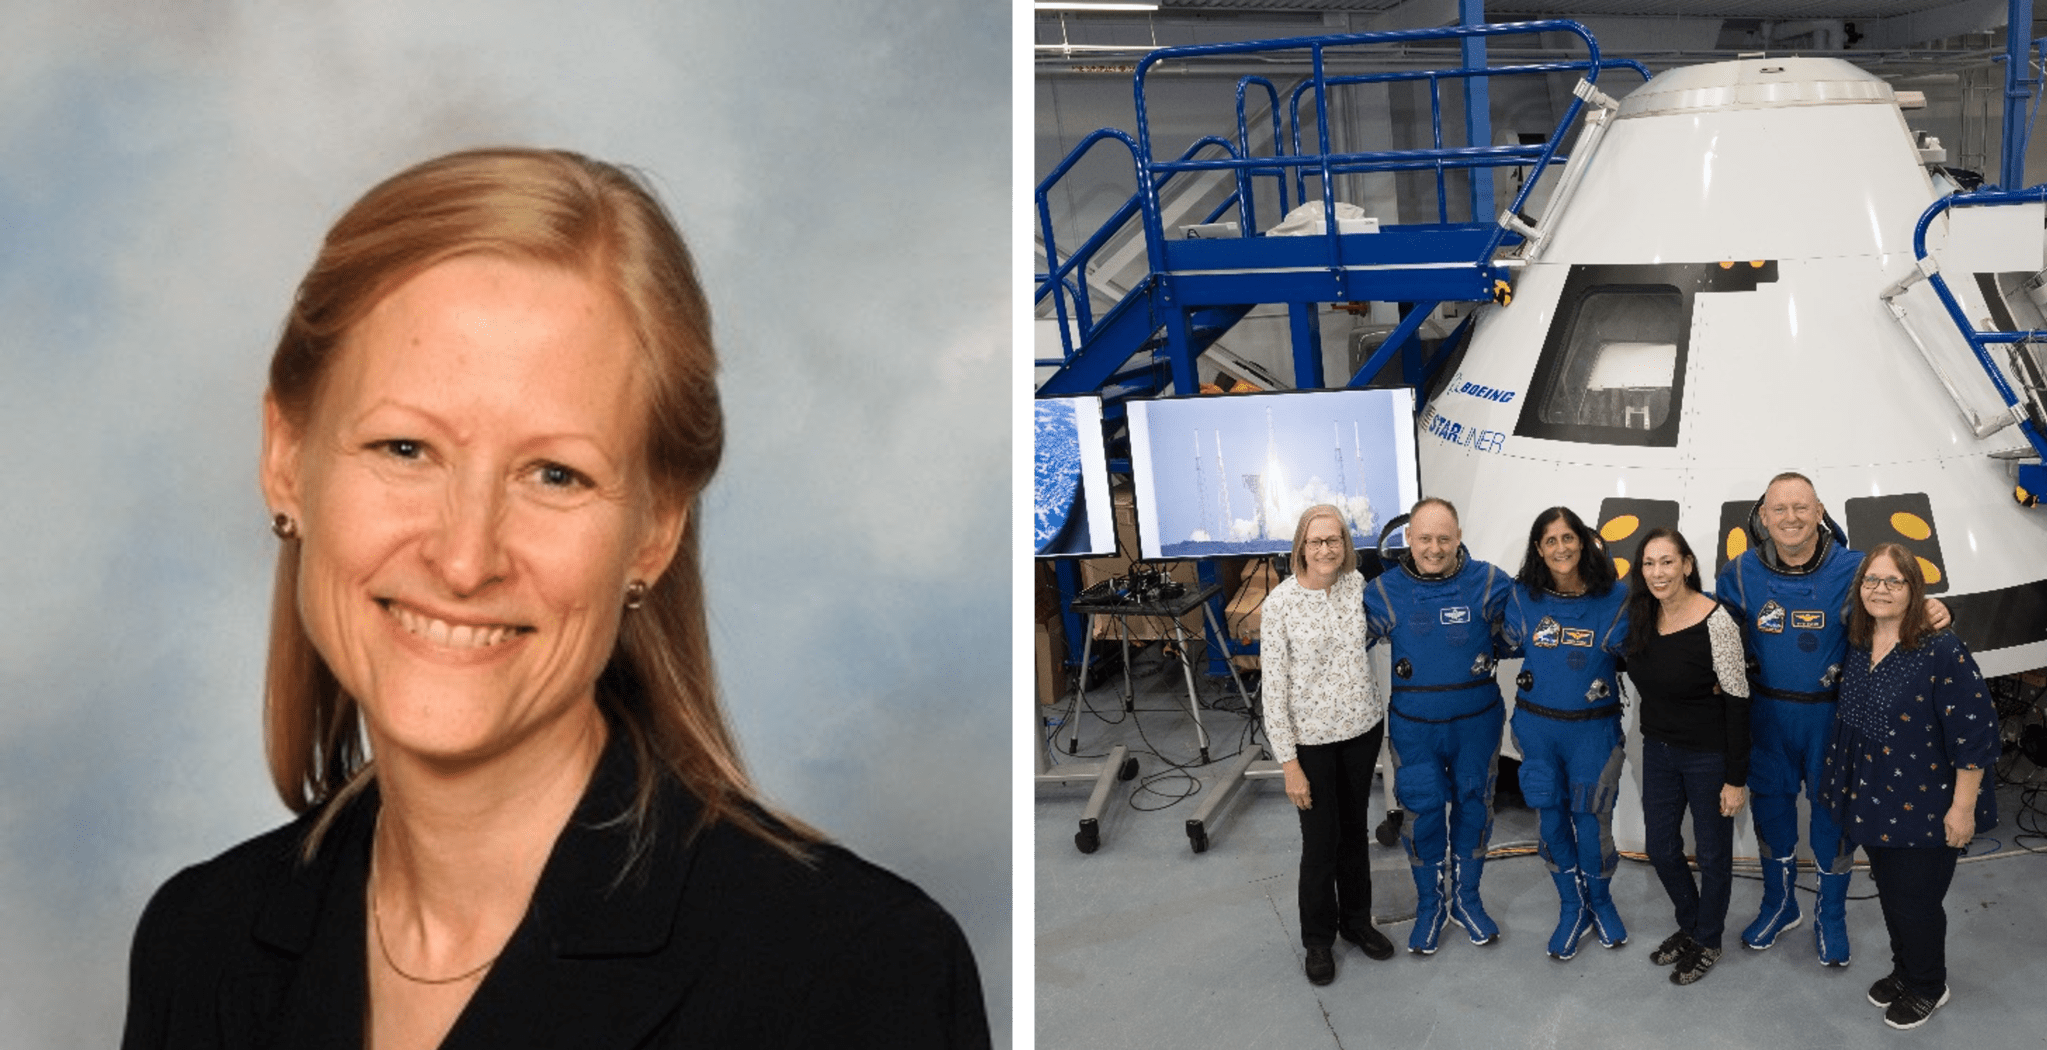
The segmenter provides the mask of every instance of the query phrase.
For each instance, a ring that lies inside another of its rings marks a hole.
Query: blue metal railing
[[[1518,22],[1167,48],[1152,52],[1138,63],[1133,86],[1137,120],[1138,184],[1152,271],[1164,272],[1164,232],[1155,179],[1183,171],[1283,167],[1298,173],[1310,167],[1318,174],[1332,267],[1340,265],[1332,174],[1339,166],[1351,171],[1409,170],[1422,168],[1533,165],[1533,169],[1508,210],[1517,213],[1583,107],[1584,99],[1575,94],[1547,144],[1532,159],[1523,152],[1531,147],[1473,147],[1344,154],[1332,154],[1327,108],[1324,104],[1332,79],[1326,70],[1326,53],[1333,48],[1438,40],[1564,32],[1577,36],[1587,47],[1585,81],[1595,83],[1602,66],[1595,38],[1581,24],[1566,20]],[[1163,61],[1303,49],[1310,54],[1312,74],[1308,83],[1318,100],[1316,112],[1317,153],[1280,155],[1276,148],[1272,158],[1162,161],[1153,160],[1145,85],[1150,70]],[[1475,263],[1487,262],[1509,232],[1496,224]],[[1493,69],[1459,71],[1470,76],[1492,76]],[[1435,120],[1437,140],[1441,138],[1440,111]]]
[[[1422,70],[1333,77],[1328,79],[1326,87],[1424,80],[1429,82],[1434,151],[1443,151],[1440,81],[1444,80],[1589,71],[1595,64],[1589,60],[1474,69]],[[1539,160],[1547,146],[1496,147],[1509,153],[1485,153],[1482,161],[1458,164],[1441,160],[1395,165],[1373,165],[1332,164],[1331,174],[1344,174],[1374,170],[1415,170],[1432,166],[1435,170],[1439,222],[1449,222],[1445,172],[1452,167],[1489,166],[1518,166]],[[1289,98],[1289,120],[1292,150],[1298,155],[1301,145],[1300,101],[1316,84],[1306,79],[1296,86]],[[1596,64],[1601,69],[1625,68],[1634,71],[1647,81],[1652,75],[1646,67],[1633,59],[1604,59]],[[1306,171],[1298,166],[1294,171],[1296,196],[1306,201]],[[1473,221],[1485,221],[1490,216],[1473,216]],[[1569,160],[1557,154],[1550,162]]]
[[[1092,304],[1085,293],[1085,267],[1140,209],[1142,196],[1135,191],[1065,264],[1058,264],[1047,192],[1102,138],[1113,137],[1122,139],[1135,155],[1135,140],[1116,129],[1101,129],[1082,140],[1038,185],[1036,195],[1038,218],[1048,258],[1048,272],[1039,273],[1034,301],[1040,301],[1057,289],[1061,296],[1073,297],[1083,342],[1093,330]],[[1276,181],[1281,213],[1287,211],[1288,201],[1284,167],[1240,169],[1236,192],[1226,197],[1202,221],[1213,224],[1233,206],[1239,207],[1239,218],[1242,229],[1256,228],[1256,211],[1251,179],[1268,176]],[[1272,140],[1276,154],[1284,148],[1283,127],[1279,107],[1279,90],[1265,77],[1249,75],[1240,78],[1236,87],[1236,156],[1252,157],[1246,101],[1248,89],[1254,85],[1265,89],[1272,126]],[[1042,366],[1058,366],[1073,358],[1071,331],[1067,323],[1065,301],[1054,300],[1062,331],[1062,359],[1040,359],[1033,363]],[[1206,136],[1190,146],[1180,159],[1188,160],[1205,145],[1229,146],[1216,136]]]
[[[2047,184],[2020,190],[1990,190],[1951,194],[1936,201],[1923,212],[1915,226],[1913,244],[1920,268],[1996,389],[2008,410],[2019,408],[2019,399],[1988,352],[1988,344],[2009,344],[2047,339],[2047,330],[2027,330],[2007,332],[1981,332],[1973,326],[1938,269],[1927,265],[1926,234],[1933,220],[1949,208],[1967,206],[1990,206],[2047,201]],[[2047,438],[2021,408],[2013,414],[2020,430],[2034,450],[2047,462]]]
[[[1246,89],[1253,84],[1264,87],[1268,97],[1268,110],[1272,125],[1272,146],[1275,159],[1283,154],[1284,143],[1279,105],[1279,91],[1267,78],[1255,76],[1240,77],[1236,90],[1236,111],[1239,151],[1246,159],[1252,156],[1245,105]],[[1259,168],[1247,168],[1239,171],[1237,196],[1246,203],[1240,211],[1243,229],[1247,234],[1255,229],[1255,203],[1251,179],[1261,176],[1273,177],[1276,182],[1281,215],[1285,214],[1288,202],[1285,167],[1277,165]]]
[[[1038,274],[1034,302],[1052,294],[1064,357],[1072,358],[1073,342],[1067,303],[1069,296],[1074,300],[1083,342],[1093,326],[1091,303],[1085,284],[1085,265],[1130,215],[1131,205],[1127,204],[1062,265],[1059,261],[1048,196],[1051,188],[1100,142],[1112,138],[1123,143],[1130,150],[1135,165],[1138,143],[1129,135],[1116,128],[1101,128],[1086,136],[1036,187],[1035,200],[1042,239],[1047,261],[1047,271]],[[1070,274],[1077,277],[1077,287],[1069,288],[1066,282]]]
[[[1048,269],[1037,275],[1036,301],[1051,295],[1061,335],[1062,358],[1036,361],[1040,366],[1058,366],[1073,360],[1076,340],[1084,344],[1094,329],[1093,305],[1086,287],[1086,266],[1140,212],[1151,272],[1162,271],[1163,214],[1161,194],[1179,172],[1231,170],[1237,186],[1203,221],[1212,223],[1235,206],[1242,237],[1259,235],[1254,179],[1273,178],[1282,215],[1294,200],[1307,201],[1306,177],[1312,167],[1324,189],[1325,221],[1333,218],[1332,175],[1362,172],[1434,169],[1436,173],[1438,221],[1448,223],[1445,171],[1459,168],[1533,166],[1510,210],[1518,212],[1546,166],[1565,158],[1556,151],[1584,104],[1575,96],[1549,140],[1542,146],[1443,147],[1440,81],[1581,71],[1592,84],[1602,69],[1627,68],[1647,79],[1650,71],[1631,59],[1599,59],[1596,41],[1578,23],[1555,20],[1162,49],[1147,57],[1134,80],[1140,128],[1135,138],[1115,128],[1100,129],[1081,141],[1036,187],[1036,202]],[[1281,114],[1281,91],[1263,76],[1241,76],[1235,90],[1236,143],[1212,135],[1196,141],[1173,162],[1151,159],[1143,80],[1146,68],[1157,61],[1205,55],[1303,49],[1314,52],[1316,73],[1286,92],[1287,113]],[[1497,67],[1410,71],[1331,77],[1323,73],[1322,48],[1539,32],[1568,31],[1584,41],[1590,56],[1587,60]],[[1333,86],[1427,79],[1431,87],[1432,149],[1336,154],[1328,152],[1328,126],[1321,102]],[[1048,193],[1093,147],[1109,137],[1123,142],[1132,153],[1138,188],[1081,247],[1061,261],[1052,223]],[[1253,88],[1263,88],[1272,124],[1272,153],[1262,157],[1253,150],[1246,100]],[[1320,153],[1302,153],[1301,99],[1313,91]],[[1508,232],[1496,228],[1476,264],[1489,260]],[[1208,146],[1221,149],[1222,157],[1197,157]]]

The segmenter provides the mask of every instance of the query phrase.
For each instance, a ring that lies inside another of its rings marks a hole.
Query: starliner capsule
[[[2016,465],[2036,458],[2012,411],[1921,273],[1914,249],[1914,224],[1943,191],[1887,83],[1838,59],[1781,58],[1726,62],[1669,70],[1592,116],[1520,258],[1511,305],[1485,308],[1464,351],[1426,392],[1418,452],[1424,491],[1469,507],[1463,534],[1475,554],[1510,568],[1520,562],[1534,508],[1564,503],[1593,521],[1622,574],[1648,528],[1676,525],[1694,542],[1706,584],[1750,543],[1744,526],[1771,476],[1792,469],[1811,477],[1826,512],[1858,550],[1890,540],[1908,548],[1987,676],[2047,666],[2047,511],[2015,500]],[[2041,269],[2042,217],[2038,205],[1947,213],[1931,225],[1932,256],[1964,311],[1982,329],[2015,327],[1995,274]],[[1800,631],[1843,610],[1814,608],[1779,630]],[[1617,836],[1640,842],[1639,813],[1624,805]],[[2024,376],[2007,367],[2004,381],[2024,390]]]

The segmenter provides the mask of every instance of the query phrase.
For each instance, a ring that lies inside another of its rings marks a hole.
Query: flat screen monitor
[[[1414,427],[1415,396],[1409,387],[1170,398],[1129,402],[1132,461],[1141,553],[1147,559],[1288,553],[1299,514],[1315,504],[1332,504],[1343,510],[1357,547],[1377,546],[1381,525],[1402,513],[1419,497]]]
[[[1034,523],[1035,552],[1039,557],[1104,556],[1116,554],[1115,525],[1110,493],[1100,399],[1094,395],[1037,399],[1034,405],[1035,516]]]

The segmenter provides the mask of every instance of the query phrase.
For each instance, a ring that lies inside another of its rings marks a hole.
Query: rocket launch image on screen
[[[1358,547],[1376,545],[1380,524],[1400,514],[1418,497],[1413,390],[1404,387],[1175,398],[1130,402],[1130,435],[1142,557],[1183,558],[1288,552],[1298,517],[1310,506],[1327,503],[1342,509]]]

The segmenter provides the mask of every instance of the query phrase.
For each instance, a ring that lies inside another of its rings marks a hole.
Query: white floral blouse
[[[1307,590],[1292,576],[1277,585],[1267,598],[1260,627],[1262,686],[1265,731],[1272,756],[1282,763],[1296,758],[1297,745],[1341,742],[1368,732],[1384,718],[1385,702],[1375,686],[1367,655],[1362,576],[1355,571],[1343,574],[1324,591]]]

